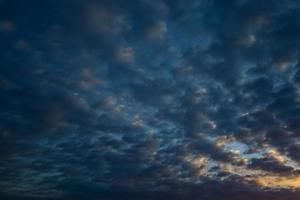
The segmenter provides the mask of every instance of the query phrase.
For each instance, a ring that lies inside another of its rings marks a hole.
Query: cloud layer
[[[144,0],[122,1],[95,0],[87,1],[41,1],[1,0],[0,5],[0,66],[0,199],[150,199],[203,199],[214,200],[221,199],[239,200],[258,199],[295,200],[300,198],[300,134],[300,65],[298,61],[300,42],[299,3],[295,0],[282,1],[272,0],[262,2],[257,0],[222,1],[182,0]]]

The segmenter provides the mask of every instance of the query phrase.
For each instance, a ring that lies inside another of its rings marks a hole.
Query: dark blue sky
[[[85,199],[98,200],[187,200],[300,200],[300,2],[295,0],[139,0],[0,0],[0,200],[21,200],[81,200]]]

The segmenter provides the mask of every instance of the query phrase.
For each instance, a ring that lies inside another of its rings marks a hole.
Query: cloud
[[[118,34],[127,29],[130,28],[130,23],[126,17],[126,16],[115,12],[114,10],[96,4],[92,4],[87,6],[86,14],[87,16],[87,22],[92,30],[102,32],[106,34]]]
[[[10,32],[14,31],[15,27],[14,27],[13,23],[7,20],[4,20],[0,21],[0,31],[5,32]]]
[[[260,177],[257,179],[257,183],[265,187],[286,188],[299,188],[300,186],[299,182],[300,178],[297,176],[284,177],[276,176],[262,176],[264,177]]]
[[[116,53],[116,58],[119,62],[124,63],[129,63],[133,62],[134,58],[134,50],[130,47],[121,47],[117,49],[115,55]]]
[[[236,199],[240,200],[255,199],[299,199],[298,183],[299,159],[299,66],[298,11],[300,7],[296,1],[290,0],[281,5],[278,1],[261,2],[257,0],[223,1],[139,0],[127,2],[120,0],[112,2],[104,0],[87,2],[76,1],[14,2],[6,1],[0,5],[5,16],[0,21],[1,48],[0,87],[0,160],[0,198],[22,199],[168,199]]]
[[[147,28],[146,33],[145,33],[147,38],[152,39],[163,39],[165,36],[167,32],[167,27],[166,22],[162,21],[159,21],[155,23],[154,24]]]

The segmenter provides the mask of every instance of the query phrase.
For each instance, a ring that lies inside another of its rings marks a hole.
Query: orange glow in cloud
[[[287,177],[282,176],[278,176],[274,175],[275,176],[269,175],[265,175],[267,176],[261,176],[256,179],[257,184],[264,187],[275,188],[289,188],[296,189],[300,188],[300,176],[285,176]]]

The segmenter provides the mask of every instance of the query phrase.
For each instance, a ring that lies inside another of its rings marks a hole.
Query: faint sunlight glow
[[[185,161],[191,164],[197,171],[198,176],[202,176],[206,174],[207,173],[206,169],[208,161],[208,158],[203,155],[200,154],[194,157],[190,157],[190,156],[185,157]]]
[[[275,176],[269,175],[265,175],[267,176],[261,176],[256,179],[257,184],[264,187],[275,188],[291,188],[296,189],[300,188],[300,176],[289,176],[283,177],[285,176],[281,176],[273,175]]]
[[[284,156],[279,152],[275,149],[271,149],[267,151],[267,154],[271,157],[272,157],[277,161],[281,163],[284,163],[286,160]]]

